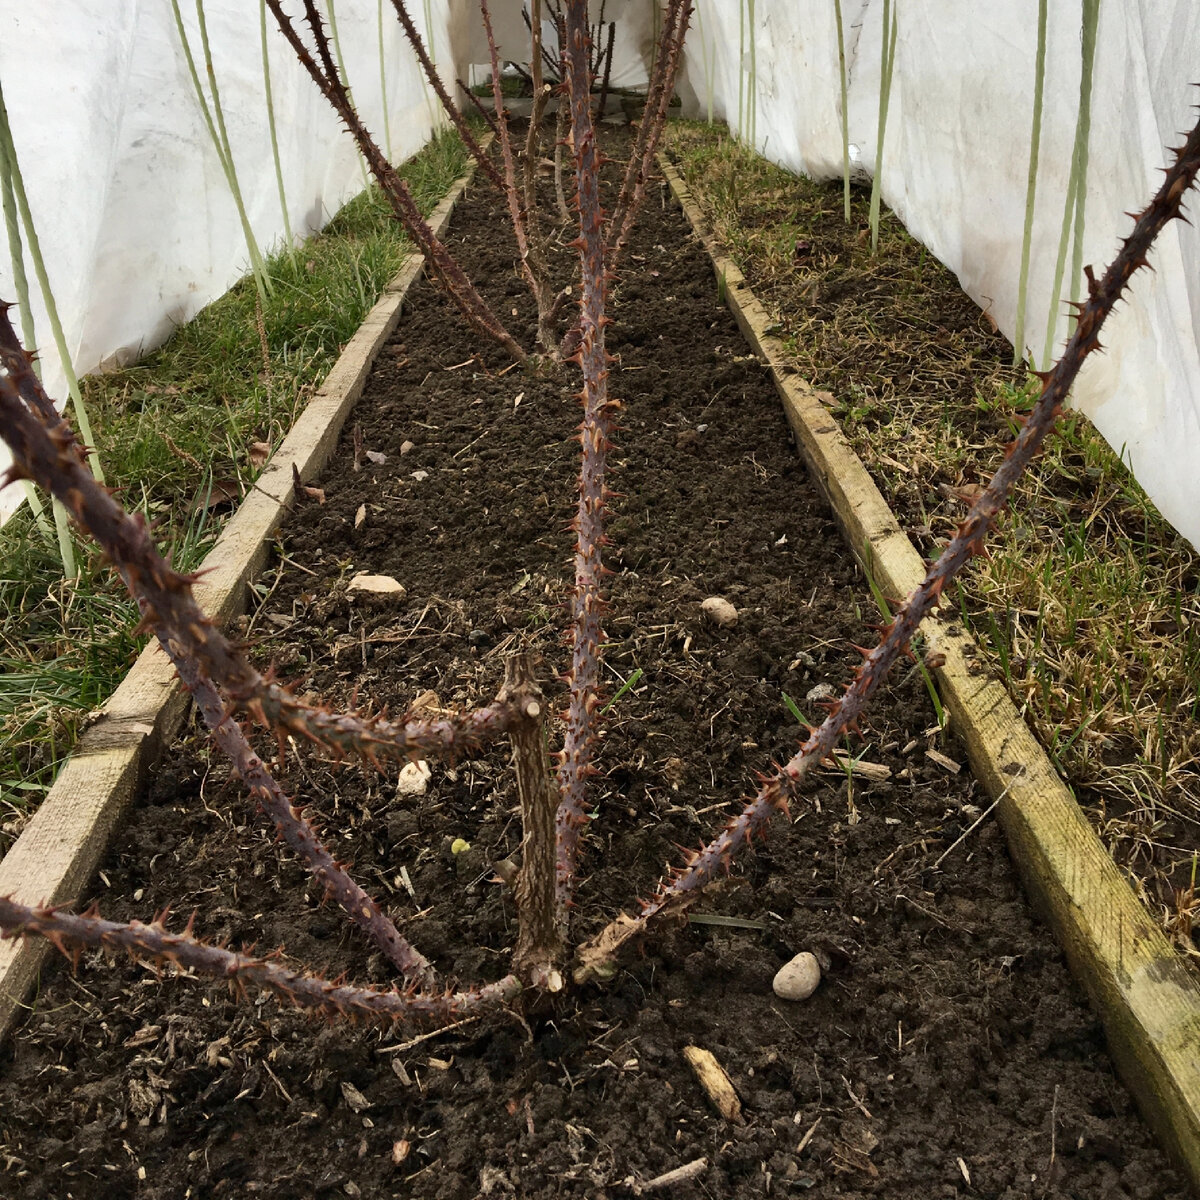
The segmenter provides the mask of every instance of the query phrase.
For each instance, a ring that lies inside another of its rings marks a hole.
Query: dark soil
[[[661,929],[606,988],[575,991],[552,1008],[409,1040],[422,1031],[345,1028],[125,961],[48,969],[26,1025],[6,1051],[0,1098],[3,1197],[477,1197],[626,1197],[652,1177],[705,1156],[703,1174],[655,1193],[674,1198],[787,1196],[1168,1198],[1185,1195],[1112,1072],[1098,1027],[1044,929],[1030,916],[991,818],[957,844],[988,803],[965,767],[956,773],[926,755],[965,756],[937,725],[921,676],[907,664],[852,750],[877,770],[829,771],[699,908],[744,923]],[[877,617],[869,591],[795,454],[769,380],[746,349],[681,218],[653,193],[615,306],[613,391],[626,403],[615,457],[608,694],[638,669],[642,676],[608,713],[574,926],[584,935],[649,891],[682,844],[710,835],[771,761],[791,754],[799,733],[784,694],[812,716],[823,685],[844,686]],[[507,650],[526,645],[542,655],[547,680],[560,670],[579,412],[563,381],[505,370],[421,284],[321,482],[326,502],[307,501],[286,530],[251,629],[282,673],[339,701],[463,706],[493,697]],[[336,848],[445,974],[469,983],[505,973],[514,934],[513,905],[489,866],[519,847],[514,789],[502,751],[434,771],[425,797],[398,796],[394,779],[291,754],[286,774]],[[203,937],[274,948],[321,972],[383,983],[389,976],[279,845],[196,735],[172,752],[112,849],[92,895],[114,919],[196,908]],[[500,310],[531,335],[531,315],[497,197],[478,184],[458,210],[450,241]],[[731,1077],[745,1109],[741,1125],[715,1114],[682,1057],[689,1044],[711,1050]],[[771,993],[774,971],[805,948],[823,960],[825,979],[810,1001],[789,1005]],[[408,595],[385,609],[350,602],[345,585],[357,571],[394,575]],[[707,625],[699,601],[725,595],[741,612],[733,630]]]

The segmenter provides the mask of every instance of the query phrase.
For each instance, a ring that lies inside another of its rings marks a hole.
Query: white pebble
[[[724,628],[733,627],[737,623],[739,614],[734,605],[722,597],[713,596],[706,599],[701,603],[701,608],[707,618],[715,624]]]
[[[809,998],[820,984],[821,974],[819,963],[811,952],[801,952],[794,957],[779,970],[773,980],[773,991],[779,997],[786,1000],[799,1001]]]
[[[352,578],[348,586],[348,592],[352,595],[357,595],[372,599],[388,599],[403,600],[406,595],[406,589],[394,578],[382,575],[373,575],[363,573]]]
[[[400,796],[417,796],[425,794],[431,775],[431,769],[428,763],[422,759],[405,765],[398,775],[396,794]]]

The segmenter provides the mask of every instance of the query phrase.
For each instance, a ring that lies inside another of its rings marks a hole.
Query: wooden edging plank
[[[190,702],[170,663],[154,641],[147,645],[90,728],[83,734],[45,799],[0,864],[0,894],[29,905],[74,903],[89,885],[116,826],[150,770],[181,727]],[[194,593],[201,607],[221,625],[245,610],[247,587],[265,566],[270,538],[294,500],[294,470],[303,481],[317,475],[332,454],[345,419],[360,396],[375,357],[399,321],[403,299],[424,268],[424,256],[413,251],[364,320],[207,555]],[[21,1013],[50,945],[41,938],[0,941],[0,1038],[6,1036]],[[429,223],[440,236],[475,171],[473,162],[430,215]]]
[[[956,729],[967,746],[974,773],[991,795],[1025,888],[1058,940],[1104,1026],[1113,1060],[1150,1126],[1188,1174],[1194,1190],[1200,1195],[1200,983],[1140,902],[1001,685],[979,666],[979,648],[958,623],[933,615],[921,624],[930,651],[946,655],[937,677]],[[661,154],[658,160],[674,194],[710,256],[728,304],[748,342],[771,371],[799,447],[818,486],[823,490],[852,549],[886,594],[906,597],[925,575],[925,565],[827,407],[833,400],[800,378],[787,359],[783,342],[769,332],[772,322],[735,263],[724,255],[677,169]]]

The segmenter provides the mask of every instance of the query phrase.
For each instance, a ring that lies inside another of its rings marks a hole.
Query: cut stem
[[[522,815],[522,864],[515,886],[519,930],[514,957],[514,972],[528,983],[552,991],[562,990],[563,933],[555,907],[555,820],[559,799],[546,750],[545,697],[534,676],[530,654],[521,652],[507,659],[505,680],[497,701],[513,708],[518,716],[509,732]]]

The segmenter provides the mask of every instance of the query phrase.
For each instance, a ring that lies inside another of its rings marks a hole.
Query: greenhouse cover
[[[942,0],[697,0],[680,88],[686,115],[718,119],[783,166],[824,179],[840,178],[847,159],[858,179],[879,174],[882,198],[1036,367],[1045,367],[1069,329],[1069,302],[1085,287],[1082,266],[1105,263],[1156,182],[1165,151],[1192,122],[1200,33],[1200,7],[1190,0],[995,0],[987,6]],[[125,0],[46,0],[0,12],[0,80],[30,218],[14,197],[7,253],[0,254],[0,297],[15,300],[14,249],[29,278],[33,327],[51,394],[66,397],[69,373],[58,353],[47,291],[39,284],[29,226],[35,231],[69,369],[79,375],[137,357],[231,286],[251,264],[250,241],[266,250],[321,227],[365,182],[355,149],[256,4],[238,0]],[[1200,241],[1194,229],[1177,222],[1156,247],[1153,273],[1138,277],[1129,303],[1108,331],[1106,355],[1089,360],[1074,395],[1169,520],[1195,545],[1200,545]],[[357,106],[397,160],[414,152],[443,120],[389,8],[379,0],[322,0],[333,18]],[[412,7],[447,81],[467,77],[484,56],[475,0],[424,0]],[[619,21],[614,84],[636,87],[645,80],[658,0],[606,0],[606,19]],[[492,0],[498,35],[509,58],[527,58],[519,1]],[[212,78],[218,86],[227,153],[217,128]],[[272,148],[272,109],[281,170],[277,176]],[[0,501],[10,512],[20,495],[10,488]],[[232,164],[243,212],[229,185]]]

